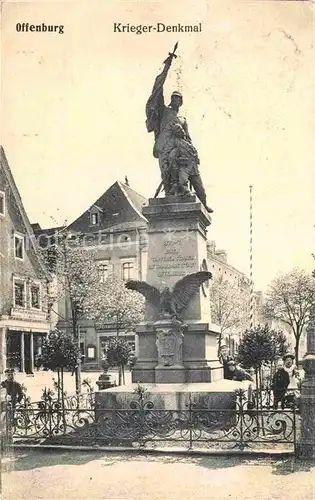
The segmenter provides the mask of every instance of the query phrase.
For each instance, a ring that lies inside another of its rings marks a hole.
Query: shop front
[[[9,330],[7,331],[6,354],[6,368],[13,368],[18,371],[28,374],[34,373],[34,370],[38,370],[41,365],[40,360],[42,352],[42,345],[47,333],[29,331]]]
[[[9,316],[4,316],[0,317],[1,362],[1,372],[4,372],[6,368],[12,368],[20,372],[28,374],[32,374],[41,367],[40,358],[41,360],[43,342],[50,330],[50,324],[44,313],[33,314],[21,313]]]

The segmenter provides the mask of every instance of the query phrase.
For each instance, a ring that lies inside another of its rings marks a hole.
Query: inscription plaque
[[[197,270],[197,257],[192,254],[184,255],[184,249],[187,253],[187,242],[184,246],[181,241],[163,241],[163,251],[161,256],[157,255],[152,257],[148,266],[148,271],[154,271],[158,278],[163,278],[180,277],[195,271]]]

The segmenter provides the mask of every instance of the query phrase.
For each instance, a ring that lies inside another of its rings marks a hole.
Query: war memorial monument
[[[223,380],[223,370],[217,355],[217,338],[219,327],[211,323],[210,299],[209,295],[212,275],[207,268],[207,229],[211,224],[211,215],[213,211],[208,205],[205,191],[199,170],[199,157],[190,137],[186,120],[179,113],[184,97],[177,91],[172,93],[169,106],[164,103],[163,87],[177,48],[177,44],[164,62],[163,71],[156,77],[152,91],[146,105],[146,130],[154,135],[153,156],[158,159],[161,175],[161,183],[154,197],[142,211],[148,222],[148,255],[146,281],[129,281],[125,286],[144,295],[146,300],[145,320],[136,329],[138,350],[136,363],[132,371],[132,386],[124,386],[98,391],[96,399],[106,406],[119,407],[129,401],[134,395],[134,384],[141,383],[156,406],[174,409],[185,406],[189,395],[197,402],[219,408],[230,406],[234,396],[234,389],[241,384],[228,380]]]

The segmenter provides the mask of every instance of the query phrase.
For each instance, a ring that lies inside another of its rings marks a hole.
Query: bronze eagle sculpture
[[[143,281],[129,280],[125,285],[127,289],[134,290],[142,294],[153,308],[158,311],[161,316],[172,316],[180,319],[180,316],[183,310],[187,307],[190,300],[204,282],[212,278],[212,274],[207,271],[200,271],[186,276],[178,281],[173,287],[172,292],[167,286],[161,292],[155,287]]]

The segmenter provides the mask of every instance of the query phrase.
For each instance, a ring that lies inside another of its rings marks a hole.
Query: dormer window
[[[99,214],[96,212],[92,213],[91,214],[91,219],[90,217],[91,223],[91,225],[98,225],[99,223]]]
[[[96,205],[93,205],[90,210],[90,226],[97,226],[100,224],[100,220],[102,209]]]

